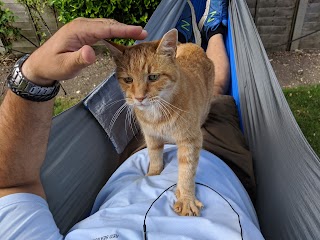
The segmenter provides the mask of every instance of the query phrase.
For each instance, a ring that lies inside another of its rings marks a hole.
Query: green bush
[[[66,23],[78,17],[97,18],[111,18],[115,19],[120,22],[128,24],[140,25],[144,26],[145,25],[157,6],[161,0],[51,0],[51,4],[53,4],[59,13],[59,21]]]
[[[0,1],[0,38],[3,44],[6,51],[7,52],[11,52],[12,48],[12,42],[18,38],[20,32],[18,28],[12,26],[12,23],[16,22],[15,21],[15,17],[11,11],[7,8],[4,8],[3,5],[4,5],[2,1]]]

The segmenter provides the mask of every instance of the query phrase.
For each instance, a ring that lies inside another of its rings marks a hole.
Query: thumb
[[[96,56],[94,51],[93,48],[87,45],[85,45],[77,51],[65,54],[68,56],[65,60],[65,64],[66,68],[69,73],[68,75],[72,76],[72,77],[76,75],[78,73],[84,68],[94,63],[96,59]]]
[[[82,48],[77,51],[78,53],[79,51],[79,58],[78,62],[82,65],[86,66],[90,65],[94,63],[96,59],[96,56],[94,51],[92,47],[88,45],[84,45]]]

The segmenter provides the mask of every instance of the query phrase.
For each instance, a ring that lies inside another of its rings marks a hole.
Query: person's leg
[[[209,59],[211,59],[214,64],[215,72],[214,86],[213,91],[214,95],[221,95],[226,94],[227,91],[229,87],[230,77],[230,68],[229,61],[224,43],[223,35],[220,33],[214,35],[209,39],[206,53]]]
[[[230,78],[229,67],[230,69],[229,62],[224,42],[224,34],[226,33],[228,9],[227,8],[228,4],[228,0],[206,0],[206,7],[203,15],[199,23],[199,28],[202,34],[202,37],[207,40],[208,44],[206,52],[208,58],[212,60],[214,64],[215,68],[215,73],[214,86],[213,90],[214,95],[223,95],[227,92],[229,85]]]

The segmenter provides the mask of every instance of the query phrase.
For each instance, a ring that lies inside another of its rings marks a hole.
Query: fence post
[[[298,10],[295,23],[291,41],[292,40],[293,40],[300,37],[301,36],[304,23],[305,16],[307,11],[308,4],[308,0],[300,0],[299,3]],[[300,40],[298,40],[291,43],[290,50],[294,50],[299,48],[300,42]]]
[[[1,40],[0,38],[0,54],[4,54],[5,52],[5,48],[1,46],[5,46],[4,45]]]

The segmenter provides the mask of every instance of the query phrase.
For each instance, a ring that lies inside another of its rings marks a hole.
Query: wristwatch
[[[53,98],[58,94],[60,87],[60,83],[56,80],[53,85],[48,87],[41,86],[37,85],[26,78],[23,74],[21,70],[22,65],[27,59],[31,55],[27,54],[18,60],[15,64],[12,71],[7,78],[7,85],[9,89],[16,94],[21,97],[25,99],[37,102],[42,102],[47,101]]]

